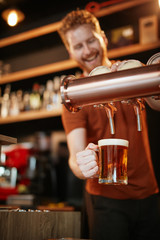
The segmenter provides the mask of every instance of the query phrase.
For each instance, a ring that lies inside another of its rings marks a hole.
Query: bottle
[[[19,89],[18,91],[17,89],[16,95],[18,104],[19,112],[22,112],[24,109],[23,94],[23,91]]]
[[[18,100],[15,92],[12,92],[10,96],[10,97],[9,112],[8,112],[10,116],[15,116],[19,114],[19,111]]]
[[[23,106],[24,111],[29,111],[30,109],[30,95],[28,91],[25,91],[23,97],[23,104],[24,108]]]
[[[10,101],[10,97],[11,85],[9,84],[7,84],[5,88],[4,93],[2,97],[1,106],[1,112],[0,114],[2,118],[4,118],[8,116],[9,114]]]
[[[30,106],[31,110],[39,110],[41,107],[41,102],[39,90],[40,86],[38,83],[34,83],[32,90],[32,93],[30,95]]]
[[[53,93],[54,95],[53,88],[53,82],[52,80],[48,80],[46,84],[46,90],[44,91],[43,98],[43,108],[47,109],[48,110],[52,110],[54,106],[53,103],[54,105],[53,100]]]
[[[61,107],[61,103],[60,88],[60,81],[61,81],[60,77],[56,76],[55,78],[54,76],[53,83],[53,88],[54,92],[53,99],[54,107],[56,108],[60,108]]]

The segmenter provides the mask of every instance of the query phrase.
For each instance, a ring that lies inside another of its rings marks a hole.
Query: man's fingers
[[[97,166],[97,162],[96,161],[92,161],[87,164],[83,165],[79,165],[79,169],[80,168],[82,172],[90,171],[92,169]]]
[[[96,166],[96,167],[90,170],[91,171],[83,172],[83,174],[86,178],[90,178],[96,176],[97,176],[98,168],[98,166]]]
[[[96,153],[92,150],[85,150],[85,153],[83,153],[81,152],[76,154],[77,161],[78,165],[81,164],[85,164],[89,162],[94,161],[96,158]]]

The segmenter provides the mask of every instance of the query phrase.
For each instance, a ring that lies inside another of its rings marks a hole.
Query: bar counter
[[[0,210],[0,239],[3,240],[45,240],[57,238],[60,239],[71,238],[80,238],[81,232],[81,213],[78,211],[61,211],[39,212],[17,212],[14,210]]]

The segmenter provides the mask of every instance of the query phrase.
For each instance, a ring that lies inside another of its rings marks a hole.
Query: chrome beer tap
[[[129,69],[124,69],[119,71],[111,72],[107,70],[100,74],[81,78],[78,79],[73,76],[66,76],[63,80],[61,84],[61,94],[62,102],[65,106],[70,112],[78,112],[82,107],[90,105],[99,107],[103,107],[106,111],[110,126],[111,134],[115,134],[114,121],[114,115],[117,110],[114,105],[115,101],[123,103],[132,104],[137,118],[137,130],[140,131],[142,130],[141,114],[144,108],[144,98],[149,97],[159,98],[160,94],[160,63],[156,63],[152,65],[141,66]],[[124,68],[126,67],[125,62],[123,64]],[[128,63],[131,64],[131,62]]]

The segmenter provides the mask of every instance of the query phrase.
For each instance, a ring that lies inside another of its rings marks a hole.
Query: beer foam
[[[111,72],[111,69],[106,66],[99,66],[95,68],[89,73],[89,76],[100,75],[98,74],[103,74]]]
[[[129,141],[122,139],[102,139],[98,141],[98,146],[101,147],[99,146],[114,145],[118,145],[128,147],[129,145]]]

